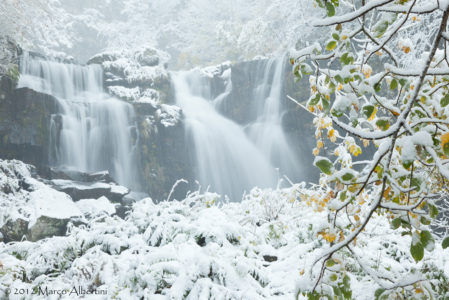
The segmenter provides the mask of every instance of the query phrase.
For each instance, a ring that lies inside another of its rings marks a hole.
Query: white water
[[[282,97],[287,97],[283,93],[283,84],[285,65],[287,61],[286,57],[282,57],[274,58],[267,61],[263,69],[263,78],[253,91],[253,99],[257,113],[256,121],[248,125],[248,133],[250,138],[271,162],[285,174],[297,174],[301,168],[289,144],[282,126],[282,117],[283,113],[282,106]]]
[[[262,69],[263,75],[257,84],[253,92],[253,99],[239,99],[243,101],[253,101],[255,112],[257,116],[256,121],[244,127],[223,116],[219,112],[219,108],[230,93],[232,86],[229,81],[223,94],[211,99],[208,80],[201,76],[198,70],[173,74],[177,103],[184,111],[187,134],[192,144],[197,176],[201,185],[210,187],[212,191],[229,196],[232,201],[239,201],[244,191],[248,191],[255,186],[262,187],[273,187],[278,183],[279,175],[300,171],[299,165],[296,160],[281,126],[282,115],[281,102],[283,74],[285,63],[285,57],[265,61]]]
[[[21,74],[18,87],[28,87],[40,92],[51,94],[59,100],[60,110],[59,114],[52,116],[51,125],[51,146],[52,150],[50,159],[55,166],[90,172],[109,170],[116,181],[131,188],[138,188],[136,172],[135,155],[135,145],[138,141],[132,141],[131,132],[136,130],[134,110],[132,106],[122,101],[112,98],[103,92],[102,69],[97,66],[80,66],[31,58],[26,55],[21,60]]]
[[[173,74],[173,79],[175,87],[177,103],[183,110],[185,118],[186,133],[192,142],[194,149],[194,155],[199,181],[201,185],[210,187],[212,191],[228,196],[234,201],[239,201],[244,191],[256,186],[263,187],[269,187],[276,183],[276,171],[270,163],[246,135],[242,127],[218,113],[211,100],[203,97],[197,88],[202,87],[206,84],[196,71]]]

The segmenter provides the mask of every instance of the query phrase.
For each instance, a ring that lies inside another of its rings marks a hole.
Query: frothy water
[[[103,81],[101,67],[94,65],[82,66],[38,59],[24,55],[21,61],[21,75],[19,81],[19,87],[28,87],[37,91],[50,94],[57,98],[59,103],[59,113],[52,116],[50,132],[51,136],[50,141],[51,146],[50,161],[56,166],[90,172],[109,170],[116,181],[131,188],[139,188],[136,172],[136,154],[137,136],[134,109],[130,104],[111,97],[103,92]]]
[[[176,93],[176,103],[183,109],[187,136],[192,145],[197,178],[201,185],[208,187],[213,191],[223,195],[228,195],[232,201],[239,201],[244,191],[248,191],[255,186],[262,187],[275,187],[281,175],[299,171],[300,167],[289,145],[281,124],[283,111],[281,103],[283,75],[286,59],[282,57],[264,61],[261,70],[263,74],[258,81],[253,91],[252,99],[241,99],[241,101],[252,101],[257,117],[255,121],[245,126],[240,125],[222,115],[219,110],[232,88],[230,80],[226,86],[224,93],[212,99],[209,87],[210,82],[197,70],[172,74]]]
[[[283,93],[283,77],[287,59],[286,57],[279,57],[268,60],[263,67],[263,76],[260,82],[256,86],[253,92],[253,96],[254,108],[257,113],[256,121],[248,125],[248,133],[250,138],[271,162],[284,174],[292,175],[299,172],[301,168],[299,163],[289,144],[288,140],[282,126],[282,117],[284,112],[282,108],[282,97],[287,97]]]

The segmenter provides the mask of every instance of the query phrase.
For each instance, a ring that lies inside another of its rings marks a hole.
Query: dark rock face
[[[0,104],[0,158],[7,159],[18,159],[37,166],[38,167],[48,164],[49,156],[50,121],[51,115],[57,112],[58,108],[58,101],[52,96],[36,92],[27,88],[14,89],[16,84],[8,77],[5,76],[0,78],[0,89],[1,93]]]
[[[190,161],[184,127],[182,122],[178,122],[176,125],[167,127],[154,119],[152,115],[140,114],[140,110],[135,110],[138,115],[139,137],[139,141],[138,145],[140,149],[139,154],[140,169],[141,175],[146,184],[146,192],[156,201],[161,201],[166,199],[172,187],[178,179],[183,178],[193,183],[192,167]],[[183,199],[188,189],[189,185],[180,185],[175,191],[171,198]]]

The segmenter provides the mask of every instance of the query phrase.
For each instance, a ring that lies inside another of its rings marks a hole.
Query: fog
[[[279,0],[244,0],[215,1],[211,0],[151,0],[55,0],[51,1],[35,0],[17,2],[6,0],[1,6],[5,18],[0,24],[11,26],[12,22],[16,26],[10,30],[19,41],[40,52],[61,52],[72,56],[79,62],[84,63],[93,55],[105,50],[134,48],[144,46],[151,46],[168,52],[171,56],[170,68],[175,69],[219,63],[226,60],[239,60],[250,59],[257,55],[268,55],[285,51],[298,43],[305,44],[312,31],[309,21],[315,13],[313,1]],[[6,25],[8,16],[11,22]]]

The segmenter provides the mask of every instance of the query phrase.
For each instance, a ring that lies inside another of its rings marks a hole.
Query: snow
[[[109,86],[108,88],[108,92],[114,96],[118,97],[127,101],[133,101],[138,100],[141,94],[140,89],[139,87],[130,88],[128,88],[121,86]]]
[[[81,215],[81,213],[70,197],[66,194],[53,189],[31,177],[31,166],[27,165],[20,161],[14,160],[8,161],[0,159],[0,228],[9,220],[15,220],[19,218],[29,222],[30,228],[40,216],[45,216],[58,219],[66,219]],[[27,190],[22,189],[18,182],[25,181],[31,187]]]
[[[110,185],[111,189],[111,191],[112,193],[121,194],[125,195],[129,193],[129,189],[123,186],[117,185]]]
[[[179,121],[181,117],[181,108],[175,105],[172,105],[162,104],[158,110],[156,111],[157,115],[160,119],[161,124],[166,127],[168,127],[175,126]]]
[[[105,197],[103,196],[97,199],[85,199],[79,200],[76,204],[81,212],[85,215],[93,216],[100,215],[103,213],[106,213],[110,215],[113,215],[116,211],[114,204],[113,204]]]
[[[31,219],[29,226],[30,228],[37,219],[38,216],[46,216],[51,218],[60,219],[69,219],[69,218],[82,215],[80,211],[69,195],[49,188],[44,188],[34,191],[29,194],[30,199],[28,205],[34,206],[35,214],[35,219]]]
[[[107,189],[111,188],[112,185],[105,183],[100,182],[90,183],[78,182],[70,180],[60,179],[55,179],[51,182],[60,188],[64,189],[69,188],[74,188],[80,190],[87,190],[97,188]]]
[[[391,0],[373,0],[369,2],[369,3],[362,6],[356,10],[350,13],[345,14],[340,16],[335,16],[327,18],[323,18],[318,20],[313,21],[313,26],[327,26],[335,24],[343,23],[351,21],[371,10],[375,8],[391,2]]]
[[[332,248],[319,234],[329,226],[327,213],[318,209],[309,199],[322,189],[318,186],[295,185],[282,189],[254,189],[239,203],[218,202],[218,194],[195,192],[188,194],[184,200],[154,203],[149,197],[136,202],[125,220],[114,216],[115,206],[106,198],[79,200],[74,208],[68,196],[37,183],[40,188],[30,193],[36,203],[58,205],[48,209],[53,215],[70,214],[79,209],[86,218],[86,225],[78,226],[69,223],[67,236],[47,238],[34,243],[27,241],[8,244],[0,243],[0,259],[4,272],[0,272],[0,298],[5,298],[6,289],[24,288],[30,289],[37,285],[51,289],[72,289],[73,285],[88,289],[92,287],[107,291],[107,295],[97,295],[96,299],[109,299],[114,296],[120,299],[182,299],[188,294],[187,299],[206,299],[223,297],[233,299],[293,299],[297,292],[310,289],[319,268],[311,268],[314,261]],[[426,251],[425,260],[416,265],[409,253],[411,237],[391,228],[388,219],[375,213],[372,220],[358,237],[356,246],[350,246],[358,254],[353,257],[344,248],[332,257],[345,261],[345,273],[349,276],[354,297],[358,299],[371,299],[376,289],[382,286],[390,287],[390,282],[378,278],[388,278],[393,281],[408,283],[433,275],[419,273],[419,269],[425,264],[441,270],[449,270],[449,249],[443,250],[438,241],[431,255]],[[14,181],[15,171],[29,177],[27,165],[14,161],[0,164],[2,170],[8,165],[8,175],[0,171],[0,182]],[[74,295],[66,295],[61,299],[77,299]],[[34,299],[33,295],[24,295],[22,299]],[[63,204],[66,211],[62,212],[58,203]],[[363,210],[360,215],[365,216],[367,211]]]

